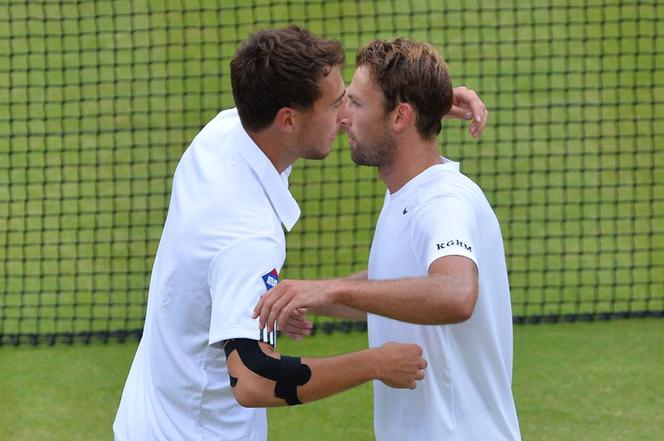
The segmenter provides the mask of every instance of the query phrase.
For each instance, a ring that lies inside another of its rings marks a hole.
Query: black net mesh
[[[515,322],[662,315],[664,310],[664,108],[664,4],[656,1],[512,1],[499,3],[412,1],[321,2],[312,0],[206,1],[30,1],[4,0],[0,10],[0,344],[116,337],[141,334],[149,275],[168,204],[171,176],[181,153],[200,128],[222,108],[233,106],[228,65],[237,47],[254,29],[298,23],[321,35],[341,40],[349,56],[344,79],[351,79],[355,49],[370,40],[400,35],[432,42],[446,58],[456,84],[476,89],[491,111],[490,125],[479,142],[472,141],[462,122],[448,121],[439,142],[445,155],[461,161],[463,171],[484,189],[502,223],[512,290]],[[374,170],[353,166],[343,136],[329,159],[322,162],[300,161],[290,183],[304,214],[289,240],[285,278],[310,278],[339,276],[363,268],[384,190]],[[323,330],[350,329],[362,325],[320,324]]]

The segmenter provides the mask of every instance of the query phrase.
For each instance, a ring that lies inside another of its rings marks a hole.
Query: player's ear
[[[396,133],[399,133],[411,125],[415,123],[416,115],[414,107],[409,103],[399,103],[393,111],[392,114],[392,122],[393,128]]]
[[[295,131],[295,125],[297,118],[295,109],[288,107],[282,107],[277,113],[275,119],[275,123],[280,131],[291,134]]]

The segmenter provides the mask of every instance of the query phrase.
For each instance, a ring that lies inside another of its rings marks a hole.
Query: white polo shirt
[[[282,223],[289,231],[299,218],[299,207],[289,192],[287,179],[290,169],[280,175],[268,159],[242,128],[236,110],[232,109],[220,113],[202,129],[182,157],[175,172],[169,210],[153,267],[144,332],[128,377],[114,424],[115,439],[120,441],[182,440],[267,440],[266,410],[239,407],[232,393],[224,352],[219,343],[229,338],[272,339],[260,334],[257,320],[251,318],[253,308],[262,294],[276,283],[285,258],[285,239]]]
[[[454,255],[464,256],[475,262],[479,270],[479,295],[472,317],[463,323],[450,325],[417,325],[369,314],[368,323],[370,346],[377,347],[389,341],[417,343],[423,347],[424,358],[429,362],[425,379],[418,383],[416,390],[393,389],[374,381],[374,424],[377,441],[424,441],[431,440],[483,441],[520,440],[520,432],[511,389],[512,369],[512,320],[509,287],[500,226],[494,213],[479,187],[459,172],[459,164],[442,158],[443,163],[430,167],[393,194],[387,194],[377,225],[370,253],[368,272],[369,279],[389,279],[425,276],[431,263],[439,257]]]

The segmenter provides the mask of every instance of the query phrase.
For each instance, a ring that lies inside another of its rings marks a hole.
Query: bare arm
[[[417,381],[424,378],[424,370],[427,364],[422,357],[422,348],[413,344],[389,343],[380,347],[331,357],[317,358],[302,358],[301,362],[309,367],[312,376],[305,384],[297,387],[297,394],[300,401],[305,403],[323,398],[359,385],[371,380],[380,380],[392,387],[414,389]],[[233,392],[239,404],[246,407],[269,407],[286,405],[285,400],[275,396],[275,381],[260,375],[248,368],[236,351],[232,351],[227,358],[229,374],[237,379]],[[265,343],[259,342],[260,347],[265,355],[279,360],[282,356]]]
[[[307,308],[296,308],[286,321],[279,322],[281,331],[293,340],[299,340],[306,336],[311,334],[313,327],[313,323],[307,319]],[[367,312],[338,303],[325,306],[313,307],[311,312],[317,315],[356,321],[367,321]],[[365,270],[348,275],[342,279],[349,280],[367,280],[367,271]]]
[[[472,315],[478,292],[478,281],[476,265],[472,260],[461,256],[445,256],[434,261],[429,268],[429,275],[425,277],[378,281],[359,282],[340,287],[336,296],[338,303],[351,305],[356,308],[380,315],[412,323],[427,324],[438,324],[457,323],[467,320]]]
[[[338,304],[392,318],[413,323],[428,324],[458,323],[467,320],[472,315],[479,290],[477,267],[473,261],[463,256],[445,256],[436,260],[429,266],[429,275],[424,277],[377,281],[348,280],[340,279],[325,281],[297,281],[285,280],[263,297],[256,307],[253,315],[260,316],[260,327],[266,326],[271,330],[274,321],[288,316],[289,311],[296,307],[318,305],[324,306]]]
[[[366,321],[367,317],[367,312],[345,305],[338,303],[332,304],[325,307],[315,308],[311,311],[316,314],[331,317],[357,321]],[[367,270],[362,270],[364,271],[357,272],[340,279],[342,280],[368,280],[368,274]]]

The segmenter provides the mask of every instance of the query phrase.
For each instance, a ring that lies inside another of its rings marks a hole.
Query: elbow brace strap
[[[227,359],[235,349],[246,367],[258,375],[276,382],[274,393],[277,398],[284,399],[288,405],[302,404],[297,395],[297,387],[306,384],[311,377],[311,370],[306,364],[302,364],[300,358],[281,355],[281,359],[276,359],[265,354],[256,340],[240,338],[228,340],[224,347]]]

